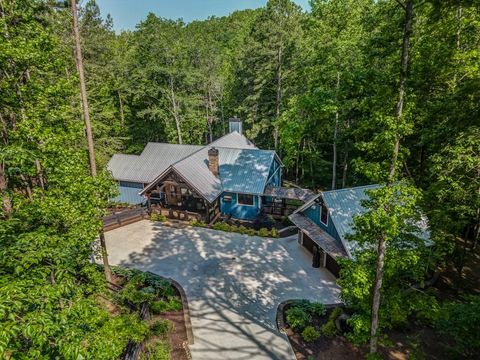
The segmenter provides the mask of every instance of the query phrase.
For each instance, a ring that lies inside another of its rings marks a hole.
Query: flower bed
[[[232,224],[232,225],[225,222],[218,222],[209,227],[206,223],[197,221],[193,221],[189,224],[196,227],[210,228],[216,230],[227,232],[232,232],[247,235],[253,236],[268,237],[273,237],[275,238],[279,236],[279,232],[275,227],[270,230],[267,228],[261,228],[258,230],[241,225],[240,226]]]

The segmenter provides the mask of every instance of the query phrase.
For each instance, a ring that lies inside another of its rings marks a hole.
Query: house
[[[107,166],[118,183],[120,195],[114,201],[136,204],[157,204],[173,213],[179,211],[200,214],[202,220],[210,222],[221,213],[237,219],[248,220],[254,219],[262,209],[273,213],[280,210],[280,215],[286,215],[284,205],[288,199],[299,199],[305,201],[314,195],[310,191],[299,189],[294,191],[282,187],[282,163],[275,151],[259,149],[242,134],[242,122],[238,119],[230,119],[229,123],[230,133],[205,146],[185,145],[158,143],[148,143],[140,155],[115,154],[109,162]]]
[[[358,187],[327,191],[321,193],[312,198],[290,215],[289,219],[298,227],[298,242],[313,254],[313,267],[325,267],[338,278],[340,267],[336,261],[340,258],[352,258],[352,254],[360,247],[356,242],[348,239],[347,235],[353,231],[353,217],[366,211],[362,205],[362,201],[368,199],[368,190],[376,189],[380,185],[367,185]],[[427,241],[430,236],[426,219],[418,226],[423,233],[417,235]]]

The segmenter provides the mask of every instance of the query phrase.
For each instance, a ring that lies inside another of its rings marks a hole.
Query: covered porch
[[[272,215],[274,217],[281,217],[288,216],[305,203],[311,199],[316,195],[309,189],[268,186],[265,190],[262,200],[263,210],[266,214]]]
[[[209,223],[217,217],[220,212],[218,199],[210,203],[204,198],[187,182],[175,172],[169,172],[164,178],[157,182],[156,186],[146,191],[144,195],[147,197],[147,205],[150,212],[161,214],[171,219],[189,221],[193,219]]]

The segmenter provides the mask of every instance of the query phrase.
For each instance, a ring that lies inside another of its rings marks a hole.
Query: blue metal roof
[[[380,185],[370,185],[366,186],[363,186],[323,192],[321,195],[329,211],[329,215],[334,224],[338,234],[340,237],[349,255],[351,256],[352,252],[358,248],[358,244],[356,242],[347,240],[345,236],[353,231],[353,217],[356,215],[363,214],[366,210],[361,204],[362,200],[369,199],[366,191],[378,188]]]

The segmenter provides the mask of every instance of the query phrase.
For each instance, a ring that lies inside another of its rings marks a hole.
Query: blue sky
[[[134,29],[136,24],[145,19],[148,13],[152,12],[161,17],[173,19],[182,18],[187,22],[198,19],[204,19],[212,15],[219,16],[227,15],[236,10],[261,7],[265,5],[266,0],[97,0],[103,17],[110,13],[113,18],[115,31],[130,29]],[[308,0],[293,0],[305,9],[309,9]],[[83,0],[79,3],[83,4],[88,0]]]

